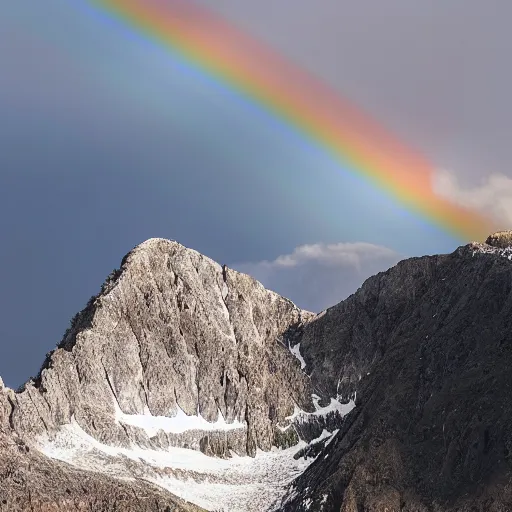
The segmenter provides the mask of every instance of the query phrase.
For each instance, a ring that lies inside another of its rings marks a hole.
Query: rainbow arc
[[[343,99],[330,87],[224,20],[189,0],[91,0],[92,3],[128,24],[154,41],[176,52],[203,72],[242,94],[292,126],[306,137],[334,156],[343,168],[362,176],[394,198],[397,202],[458,238],[480,240],[486,237],[493,229],[491,221],[477,212],[462,207],[438,196],[433,189],[433,167],[427,160],[401,143],[369,117]]]

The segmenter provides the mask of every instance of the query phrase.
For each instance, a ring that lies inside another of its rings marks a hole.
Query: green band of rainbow
[[[242,93],[294,127],[329,152],[345,167],[362,176],[392,196],[408,209],[421,215],[458,238],[481,240],[494,229],[490,220],[477,213],[454,204],[436,195],[432,188],[433,168],[424,158],[401,145],[374,122],[357,110],[327,86],[219,18],[188,0],[90,0],[96,5],[120,18],[148,37],[172,49],[213,77]]]

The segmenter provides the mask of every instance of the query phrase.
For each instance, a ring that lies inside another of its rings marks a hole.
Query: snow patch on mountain
[[[338,413],[342,419],[355,408],[355,402],[352,398],[348,403],[343,404],[334,398],[331,398],[330,402],[326,407],[321,407],[319,403],[321,399],[317,395],[313,395],[312,398],[316,410],[310,413],[302,410],[296,405],[294,412],[291,416],[286,417],[286,420],[303,422],[308,421],[313,417],[324,417],[332,413]]]
[[[512,247],[501,248],[485,244],[480,244],[474,243],[476,244],[472,244],[473,256],[478,253],[485,254],[491,254],[506,258],[510,261],[512,261]]]
[[[323,429],[323,430],[319,437],[315,439],[313,439],[310,443],[310,445],[316,444],[326,439],[330,438],[333,434],[325,429]]]
[[[247,457],[232,457],[230,468],[215,475],[206,475],[199,483],[195,478],[180,479],[176,477],[165,477],[151,480],[155,483],[186,500],[196,504],[206,509],[221,512],[261,512],[273,509],[274,504],[278,502],[283,495],[286,487],[308,467],[315,460],[302,458],[295,460],[294,456],[299,449],[305,447],[305,443],[301,443],[295,447],[284,450],[274,448],[269,452],[259,452],[254,459]]]
[[[133,415],[123,413],[117,405],[116,410],[116,421],[124,424],[129,425],[143,429],[149,437],[153,437],[161,430],[167,433],[173,433],[177,434],[192,430],[213,431],[227,431],[246,427],[246,424],[236,420],[231,423],[227,423],[219,409],[217,422],[209,422],[199,414],[195,416],[187,415],[178,405],[176,415],[172,417],[160,416],[153,416],[146,405],[143,414]]]
[[[63,461],[81,469],[107,473],[123,479],[138,478],[152,482],[180,497],[210,511],[249,512],[261,512],[270,509],[283,495],[287,486],[313,462],[315,458],[293,457],[308,445],[303,441],[288,449],[273,448],[269,453],[258,450],[255,457],[241,457],[233,453],[229,459],[210,457],[196,450],[174,447],[163,450],[146,449],[133,445],[128,448],[103,444],[85,432],[73,417],[71,423],[63,426],[53,439],[42,437],[39,441],[39,451],[52,458]],[[325,431],[311,443],[317,443],[331,436]]]
[[[292,354],[299,360],[301,365],[301,369],[303,369],[306,367],[306,363],[303,357],[300,352],[300,343],[295,344],[293,347],[289,345],[289,349]]]

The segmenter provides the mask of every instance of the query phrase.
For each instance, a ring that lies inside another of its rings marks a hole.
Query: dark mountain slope
[[[357,392],[356,408],[346,418],[340,432],[290,489],[283,511],[315,510],[352,512],[445,511],[512,511],[511,455],[512,451],[512,275],[511,249],[472,244],[447,255],[410,259],[368,280],[358,292],[306,326],[300,338],[302,352],[314,386],[347,397]]]

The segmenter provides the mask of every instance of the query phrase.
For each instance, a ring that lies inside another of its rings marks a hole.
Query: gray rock
[[[345,419],[336,438],[320,452],[317,459],[294,484],[282,507],[283,511],[418,511],[459,512],[512,510],[512,471],[510,454],[512,450],[512,340],[511,329],[512,307],[512,264],[506,252],[488,250],[488,245],[470,244],[449,255],[408,259],[386,272],[368,279],[356,293],[305,326],[300,342],[304,357],[310,362],[313,385],[347,397],[357,392],[357,406]]]
[[[485,243],[488,245],[499,248],[504,249],[512,246],[512,231],[501,231],[493,234],[488,237]]]
[[[133,441],[142,446],[180,443],[179,436],[151,441],[142,429],[127,428],[115,421],[116,407],[126,414],[142,414],[147,410],[154,416],[174,416],[180,407],[188,415],[198,414],[213,423],[221,413],[228,423],[238,421],[247,424],[243,443],[237,430],[220,437],[211,436],[205,441],[201,432],[193,439],[182,440],[185,444],[222,454],[230,446],[240,453],[254,455],[256,448],[268,450],[275,444],[274,427],[292,413],[296,404],[306,410],[312,410],[310,382],[286,347],[275,341],[288,329],[312,317],[289,301],[266,289],[252,278],[221,266],[206,257],[175,242],[152,238],[135,249],[124,258],[121,270],[113,273],[101,291],[76,318],[57,349],[49,355],[39,376],[16,395],[13,423],[20,435],[33,436],[46,432],[51,436],[74,417],[85,431],[101,442],[127,446]]]
[[[6,501],[0,501],[0,510],[67,510],[71,503],[78,503],[76,510],[118,510],[163,511],[200,510],[165,492],[156,490],[147,484],[121,482],[106,474],[93,474],[45,457],[38,451],[38,438],[54,439],[63,426],[75,421],[88,434],[103,444],[127,447],[134,444],[147,449],[166,449],[171,446],[192,448],[217,457],[230,457],[231,452],[253,456],[257,448],[267,450],[276,445],[287,447],[300,441],[296,435],[285,435],[275,426],[293,413],[295,405],[313,411],[312,391],[308,377],[301,371],[299,362],[279,340],[287,330],[309,320],[313,315],[298,308],[291,302],[266,289],[252,278],[221,266],[198,253],[172,241],[152,239],[137,247],[123,259],[121,267],[108,277],[101,290],[74,319],[57,348],[49,354],[38,376],[28,382],[17,392],[1,392],[0,423],[5,432],[0,452],[6,461],[13,454],[9,467],[17,467],[14,486],[11,468],[0,474],[0,496],[7,496]],[[188,415],[199,415],[213,423],[221,414],[227,423],[242,422],[245,427],[226,431],[188,430],[180,434],[160,432],[151,436],[143,429],[117,421],[119,412],[131,415],[147,414],[174,417],[179,408]],[[124,474],[145,476],[144,466],[123,460]],[[20,452],[11,447],[18,443],[24,448]],[[146,496],[142,505],[138,500],[139,494]]]

